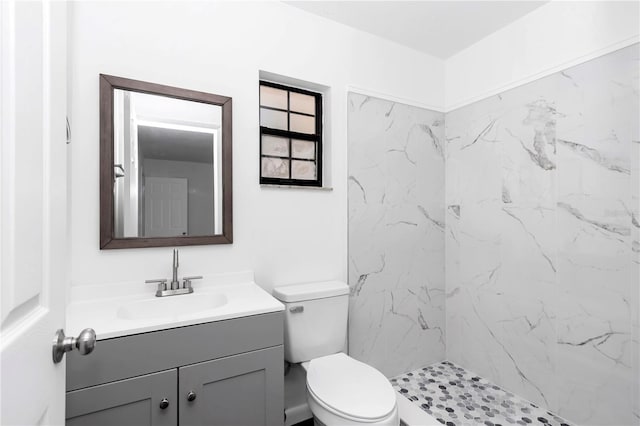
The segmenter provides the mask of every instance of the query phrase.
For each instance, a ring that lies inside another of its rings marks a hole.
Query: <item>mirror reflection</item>
[[[141,237],[164,237],[222,235],[222,107],[217,105],[113,88],[114,162],[114,238]]]

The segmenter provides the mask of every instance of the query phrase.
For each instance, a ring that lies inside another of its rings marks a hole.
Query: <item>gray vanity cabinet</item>
[[[66,426],[106,426],[110,425],[135,426],[149,425],[172,426],[177,424],[178,408],[176,402],[176,393],[177,369],[166,371],[91,387],[87,389],[67,392],[67,401]],[[167,403],[174,400],[174,404]]]
[[[180,426],[226,425],[231,426],[262,425],[273,425],[282,424],[283,412],[280,408],[280,393],[269,388],[269,384],[276,383],[283,378],[277,376],[282,373],[280,368],[273,369],[273,366],[282,365],[282,351],[278,348],[270,348],[262,350],[197,364],[185,367],[179,369]],[[189,401],[189,394],[193,400]]]
[[[67,354],[66,426],[116,426],[124,425],[175,426],[208,425],[277,426],[283,424],[284,400],[283,312],[265,314],[132,335],[98,341],[95,351],[90,356],[80,356],[75,353]]]

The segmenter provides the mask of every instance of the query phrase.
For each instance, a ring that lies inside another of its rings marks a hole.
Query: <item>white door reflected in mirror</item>
[[[148,237],[166,237],[178,235],[187,235],[188,229],[187,221],[188,211],[188,180],[183,178],[175,178],[153,177],[145,177],[144,188],[145,186],[145,231],[144,235]],[[211,224],[211,230],[210,234],[213,234],[213,224]]]

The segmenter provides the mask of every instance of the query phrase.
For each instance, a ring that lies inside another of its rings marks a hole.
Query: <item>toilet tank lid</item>
[[[324,281],[318,282],[290,285],[273,288],[273,296],[283,302],[295,302],[339,296],[348,294],[349,288],[346,283],[339,281]]]

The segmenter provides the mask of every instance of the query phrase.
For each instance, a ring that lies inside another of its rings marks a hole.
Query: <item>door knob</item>
[[[164,410],[165,409],[169,406],[169,402],[167,398],[163,398],[160,403],[159,407]]]
[[[53,340],[52,354],[54,363],[59,363],[62,359],[64,354],[74,349],[77,349],[81,355],[86,355],[90,353],[94,350],[96,343],[96,334],[94,330],[89,328],[83,330],[77,338],[73,337],[66,337],[62,329],[57,330]]]
[[[187,400],[190,402],[194,401],[196,399],[196,395],[195,392],[191,391],[187,394]]]

